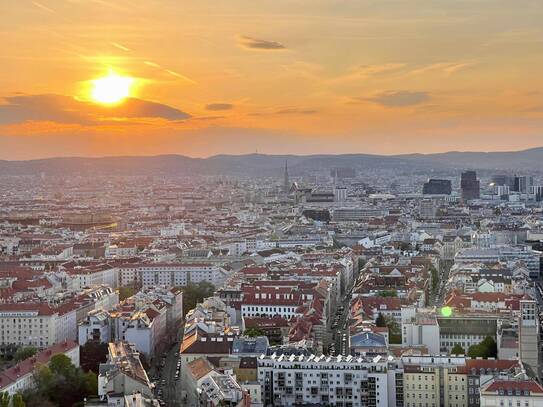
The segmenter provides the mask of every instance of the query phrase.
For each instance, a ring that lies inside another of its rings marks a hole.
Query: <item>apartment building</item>
[[[468,384],[465,357],[431,356],[409,356],[407,357],[402,357],[403,368],[404,372],[403,376],[404,386],[404,402],[405,407],[468,407],[467,388]]]
[[[378,356],[370,360],[364,357],[342,356],[333,357],[324,355],[318,356],[290,355],[286,354],[280,355],[274,354],[270,356],[262,355],[258,360],[258,380],[261,386],[263,405],[328,405],[357,407],[368,406],[403,406],[403,388],[402,369],[395,359]]]
[[[227,272],[219,266],[209,263],[151,263],[137,265],[133,264],[123,265],[119,267],[120,271],[120,281],[122,286],[126,286],[140,284],[143,288],[159,286],[174,287],[181,287],[202,282],[207,282],[219,287],[225,280],[227,276]]]

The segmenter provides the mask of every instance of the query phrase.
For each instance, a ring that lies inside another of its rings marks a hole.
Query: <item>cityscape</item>
[[[228,0],[3,0],[0,9],[0,407],[543,407],[543,4],[537,0]]]
[[[438,178],[430,178],[414,164],[411,172],[343,166],[307,170],[286,160],[275,169],[275,176],[201,175],[156,174],[104,175],[97,173],[47,173],[7,174],[1,179],[0,246],[1,303],[0,314],[2,370],[0,387],[12,397],[21,397],[27,405],[69,405],[54,393],[63,391],[86,406],[216,406],[325,405],[362,406],[473,406],[508,405],[535,406],[543,404],[540,313],[543,303],[540,277],[543,254],[543,189],[541,173],[516,174],[504,172],[442,169]],[[64,362],[83,378],[49,383],[44,368],[59,374]],[[338,155],[331,164],[346,161]],[[54,159],[44,165],[55,169]],[[260,160],[241,156],[237,160]]]

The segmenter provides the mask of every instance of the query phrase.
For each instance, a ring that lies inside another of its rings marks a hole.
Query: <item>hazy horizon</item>
[[[6,159],[0,158],[0,161],[29,161],[54,159],[77,158],[85,159],[86,158],[104,158],[127,157],[133,158],[144,157],[177,156],[196,159],[207,159],[219,156],[248,156],[252,155],[273,156],[287,156],[300,157],[321,156],[319,155],[330,156],[363,155],[392,157],[416,155],[422,155],[424,156],[438,154],[463,153],[467,154],[472,153],[486,154],[489,153],[516,153],[530,150],[543,149],[543,143],[541,146],[531,147],[525,149],[515,150],[497,150],[487,151],[465,150],[450,150],[424,153],[415,151],[411,152],[396,154],[381,154],[361,151],[355,152],[336,153],[332,152],[326,153],[313,153],[309,152],[304,154],[290,153],[279,153],[251,152],[235,154],[227,153],[220,153],[203,156],[197,156],[178,153],[144,154],[130,154],[124,155],[120,154],[104,155],[81,155],[47,156],[24,159]]]

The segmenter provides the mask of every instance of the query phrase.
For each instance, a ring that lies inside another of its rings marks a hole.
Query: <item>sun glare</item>
[[[91,81],[92,83],[91,98],[96,102],[106,104],[113,104],[121,102],[124,99],[130,96],[130,91],[134,81],[134,78],[120,76],[114,73],[110,73],[108,76]]]

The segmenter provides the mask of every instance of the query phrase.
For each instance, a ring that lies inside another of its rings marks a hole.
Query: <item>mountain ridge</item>
[[[394,155],[385,155],[361,153],[341,154],[315,154],[307,155],[285,154],[219,154],[204,158],[191,157],[179,154],[168,154],[148,156],[63,157],[46,158],[27,160],[0,160],[0,174],[18,174],[99,173],[126,174],[162,174],[166,173],[184,175],[200,174],[205,175],[241,175],[245,174],[264,175],[276,174],[283,168],[286,160],[292,173],[302,173],[314,170],[345,166],[360,169],[394,169],[410,171],[475,169],[480,170],[513,171],[524,170],[543,171],[543,146],[524,150],[499,152],[456,151],[429,154],[417,153]]]

